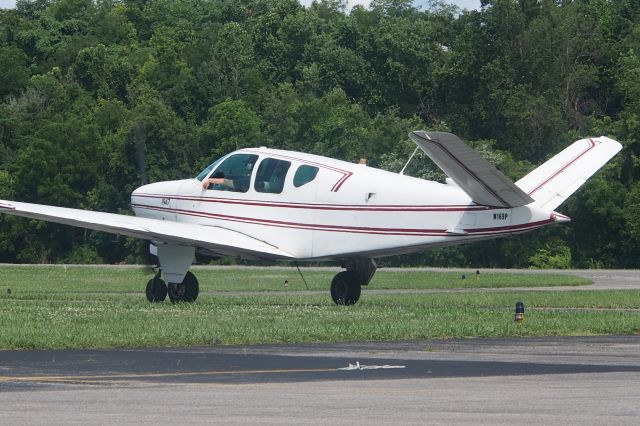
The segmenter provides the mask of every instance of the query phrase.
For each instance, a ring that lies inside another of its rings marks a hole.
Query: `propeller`
[[[147,171],[146,153],[145,146],[146,135],[144,123],[140,121],[137,121],[134,127],[134,141],[136,149],[136,156],[138,168],[140,175],[141,181],[141,185],[145,185],[149,183]]]
[[[144,122],[140,121],[137,121],[134,126],[134,142],[136,150],[136,160],[141,182],[141,185],[145,185],[149,183],[147,170],[146,151],[146,132]],[[149,242],[149,249],[150,253],[156,260],[146,264],[144,269],[150,273],[153,273],[156,278],[160,278],[160,267],[157,258],[157,247],[151,242]]]

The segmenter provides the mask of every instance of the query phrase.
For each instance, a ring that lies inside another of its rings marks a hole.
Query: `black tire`
[[[169,283],[168,290],[169,297],[172,303],[185,302],[195,302],[199,293],[199,284],[194,274],[189,271],[181,283]]]
[[[146,288],[146,296],[148,301],[153,303],[158,302],[162,302],[166,299],[167,293],[167,285],[162,279],[158,277],[154,277],[148,281]]]
[[[357,280],[356,274],[350,271],[342,271],[333,278],[331,285],[331,295],[334,302],[338,305],[354,305],[359,300],[361,292],[361,285]]]

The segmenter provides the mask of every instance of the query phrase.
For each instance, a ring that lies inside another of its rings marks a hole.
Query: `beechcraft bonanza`
[[[377,268],[376,258],[522,233],[555,222],[566,222],[570,219],[554,210],[621,149],[621,143],[606,137],[588,138],[577,141],[518,181],[514,183],[452,133],[413,131],[409,136],[447,175],[446,183],[435,182],[315,155],[265,148],[240,149],[218,159],[194,178],[154,183],[139,187],[131,195],[132,216],[0,200],[0,212],[151,240],[151,252],[159,257],[160,271],[147,283],[146,294],[149,301],[164,301],[168,292],[171,302],[193,302],[198,296],[198,280],[189,270],[197,253],[207,256],[229,256],[278,260],[332,260],[341,262],[345,270],[337,274],[331,282],[331,296],[336,304],[354,305],[360,297],[361,287],[368,285]]]

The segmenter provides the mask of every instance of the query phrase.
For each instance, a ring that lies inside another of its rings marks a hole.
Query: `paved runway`
[[[640,414],[640,336],[597,336],[506,339],[439,340],[414,342],[361,343],[178,348],[0,352],[0,424],[312,424],[562,424],[637,424]],[[636,271],[589,271],[597,288],[640,288],[640,274]]]
[[[0,352],[0,417],[4,424],[169,423],[273,424],[292,423],[337,424],[512,423],[519,417],[522,424],[577,423],[637,424],[640,412],[640,336],[604,336],[600,337],[575,337],[338,344],[326,344],[145,349],[122,350],[12,351]]]
[[[366,380],[453,377],[508,376],[617,372],[640,372],[640,364],[635,363],[634,354],[630,353],[627,360],[617,351],[615,363],[595,360],[588,362],[575,361],[553,362],[543,358],[536,362],[517,360],[506,356],[510,347],[519,346],[523,343],[517,340],[492,340],[491,347],[502,347],[501,359],[493,359],[482,356],[475,357],[471,352],[474,348],[483,349],[474,341],[457,341],[446,344],[440,341],[425,342],[349,344],[339,345],[303,345],[177,348],[33,351],[0,351],[0,383],[4,391],[27,388],[44,384],[102,384],[173,383],[240,383],[307,382],[334,380]],[[618,351],[629,338],[617,338],[539,340],[541,347],[546,343],[580,345],[590,342],[599,345],[616,345]],[[526,339],[527,344],[532,346],[536,339]],[[553,355],[558,358],[561,354],[554,349]],[[460,357],[462,348],[468,356]],[[452,352],[458,352],[452,357],[445,355]]]

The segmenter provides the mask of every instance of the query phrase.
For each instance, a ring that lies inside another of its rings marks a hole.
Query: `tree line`
[[[368,9],[358,6],[349,11],[344,0],[320,0],[305,8],[296,0],[19,0],[14,10],[0,10],[0,198],[122,213],[129,212],[129,193],[143,182],[189,177],[219,156],[237,148],[262,145],[319,154],[354,161],[365,156],[371,165],[398,172],[415,147],[406,136],[411,129],[448,130],[462,137],[515,180],[575,140],[589,135],[614,137],[624,143],[623,151],[559,209],[574,219],[570,224],[550,227],[520,237],[425,252],[389,259],[386,263],[449,266],[552,267],[640,267],[640,0],[484,0],[479,11],[464,11],[435,0],[424,10],[414,7],[410,0],[373,0]],[[15,217],[0,218],[0,262],[143,262],[146,249],[141,241]],[[414,176],[439,177],[434,166],[423,157],[411,164]]]

